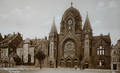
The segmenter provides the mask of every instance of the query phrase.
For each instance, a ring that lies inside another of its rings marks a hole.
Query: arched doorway
[[[79,60],[77,58],[73,60],[73,67],[78,67],[79,65]]]
[[[88,62],[86,62],[84,66],[84,68],[88,68],[89,66]]]
[[[54,64],[53,61],[50,61],[50,68],[54,68]]]
[[[65,67],[70,68],[72,68],[74,65],[74,60],[73,62],[75,55],[76,57],[76,51],[77,53],[76,49],[76,45],[77,45],[74,39],[69,38],[65,40],[63,44],[63,56],[65,59]]]
[[[76,54],[76,45],[74,40],[72,39],[68,39],[64,41],[63,46],[63,54],[64,58],[70,57],[73,58]]]
[[[66,66],[67,68],[71,68],[72,67],[72,63],[71,59],[67,59],[66,62]]]

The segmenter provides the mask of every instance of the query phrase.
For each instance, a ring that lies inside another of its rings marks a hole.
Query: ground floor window
[[[97,65],[101,67],[104,66],[105,62],[103,59],[99,59],[101,60],[97,60]]]
[[[113,64],[113,70],[117,70],[117,64]]]

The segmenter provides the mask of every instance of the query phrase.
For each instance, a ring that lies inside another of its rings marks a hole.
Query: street
[[[109,70],[101,70],[93,69],[89,69],[83,70],[77,69],[71,68],[73,69],[67,68],[41,68],[43,69],[35,68],[32,69],[32,68],[27,69],[29,68],[24,69],[26,68],[22,69],[23,68],[19,69],[15,69],[17,70],[13,69],[10,69],[6,71],[4,70],[5,71],[0,71],[0,73],[114,73],[116,72],[112,72]]]

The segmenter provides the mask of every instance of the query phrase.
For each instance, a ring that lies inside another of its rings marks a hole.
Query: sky
[[[55,17],[55,21],[57,28],[58,33],[60,30],[60,24],[63,13],[64,15],[65,10],[69,8],[71,6],[71,2],[73,2],[73,7],[79,10],[80,14],[82,17],[82,27],[83,25],[88,11],[88,14],[93,31],[93,34],[94,36],[102,34],[106,35],[109,33],[110,33],[112,44],[115,44],[120,37],[120,0],[0,0],[0,33],[3,35],[15,32],[20,32],[23,36],[24,40],[26,38],[36,38],[34,37],[40,38],[44,38],[44,37],[49,35],[50,29],[52,25],[53,21],[54,16]]]

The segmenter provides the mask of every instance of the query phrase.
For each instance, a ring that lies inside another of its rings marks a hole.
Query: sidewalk
[[[18,66],[14,68],[0,68],[0,73],[120,73],[120,72],[119,72],[108,70],[94,69],[85,69],[83,70],[82,68],[82,70],[78,68],[79,69],[69,68],[44,68],[40,69],[39,67],[31,66]]]
[[[4,68],[0,68],[0,71],[6,70],[9,71],[21,71],[34,70],[39,70],[40,68],[33,66],[16,66],[12,68],[8,67]]]

